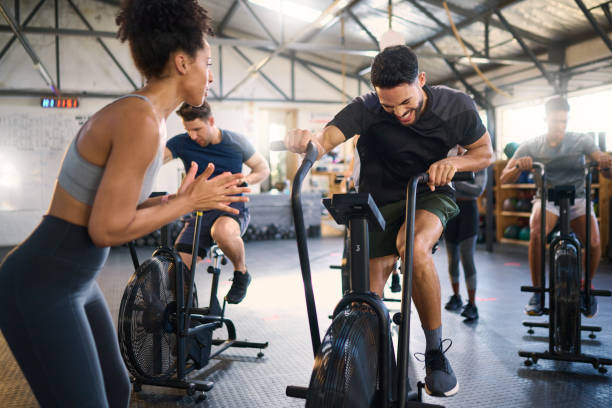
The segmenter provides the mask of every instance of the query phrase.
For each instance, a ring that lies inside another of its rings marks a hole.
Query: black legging
[[[110,249],[95,247],[85,227],[77,226],[51,216],[45,216],[42,222],[24,242],[8,254],[0,266],[0,327],[7,342],[41,406],[46,407],[128,407],[130,393],[129,377],[120,353],[113,323],[106,302],[95,279],[105,262]]]
[[[459,265],[460,259],[464,271],[466,286],[468,290],[475,290],[477,285],[476,270],[474,262],[474,254],[477,240],[477,236],[473,236],[465,239],[458,244],[453,243],[449,241],[446,242],[449,270],[449,274],[452,284],[459,284]]]
[[[457,204],[460,210],[460,212],[458,216],[448,221],[445,232],[445,238],[451,283],[455,284],[459,283],[459,260],[463,266],[466,284],[468,290],[475,290],[477,285],[476,270],[474,262],[474,256],[476,245],[478,230],[478,209],[476,200],[457,200]]]

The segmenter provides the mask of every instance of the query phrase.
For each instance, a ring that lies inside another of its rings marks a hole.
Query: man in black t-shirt
[[[413,299],[419,313],[426,339],[426,390],[430,395],[453,396],[459,389],[458,382],[443,350],[441,336],[441,309],[440,286],[431,251],[443,232],[447,220],[457,215],[458,211],[449,182],[457,171],[478,171],[490,165],[494,159],[490,137],[481,121],[471,98],[462,92],[440,86],[425,86],[426,77],[424,72],[419,73],[417,57],[409,47],[401,45],[386,48],[374,58],[371,71],[371,81],[376,91],[356,98],[337,114],[321,133],[314,135],[306,130],[295,130],[288,133],[285,139],[288,149],[297,153],[305,152],[308,142],[312,141],[318,149],[320,157],[341,143],[355,135],[361,135],[357,144],[361,166],[359,185],[360,191],[370,192],[386,221],[386,229],[382,233],[370,231],[370,289],[382,297],[383,287],[398,256],[404,257],[405,243],[405,227],[404,223],[406,187],[410,178],[419,173],[428,172],[430,183],[418,189],[415,222]],[[448,151],[456,145],[464,146],[467,152],[464,156],[447,157]]]

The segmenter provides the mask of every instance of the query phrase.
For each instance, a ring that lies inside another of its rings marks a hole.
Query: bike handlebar
[[[475,180],[475,176],[474,172],[457,172],[450,181],[467,181],[471,182]],[[423,184],[424,184],[428,183],[429,179],[429,174],[425,173],[422,173],[415,176],[418,180],[418,183]]]
[[[306,153],[302,162],[294,177],[291,193],[291,204],[297,240],[298,254],[304,286],[313,352],[313,356],[315,356],[321,344],[320,334],[313,289],[310,265],[306,240],[306,229],[301,201],[301,187],[304,179],[318,157],[318,151],[315,145],[310,141],[307,146]],[[270,149],[276,151],[286,151],[287,147],[283,141],[275,141],[270,143]]]
[[[276,140],[278,141],[274,141],[270,142],[270,150],[273,151],[286,151],[287,149],[286,145],[285,145],[284,141],[280,140]]]

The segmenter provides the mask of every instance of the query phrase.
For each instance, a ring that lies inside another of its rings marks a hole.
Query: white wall
[[[295,99],[337,100],[339,104],[303,104],[272,102],[231,102],[210,101],[218,127],[229,129],[245,135],[260,152],[267,153],[269,124],[267,112],[271,110],[297,111],[297,125],[315,130],[325,124],[315,118],[329,118],[340,109],[346,98],[301,66],[296,65]],[[61,89],[65,93],[86,91],[107,94],[123,94],[131,92],[133,87],[94,38],[61,36],[60,41],[60,75]],[[5,194],[9,185],[22,193],[37,195],[36,205],[30,204],[8,209],[0,205],[0,246],[13,245],[23,240],[40,220],[47,208],[62,154],[55,154],[44,163],[49,163],[46,176],[26,182],[12,176],[8,165],[0,166],[0,187]],[[24,89],[48,92],[48,87],[19,42],[15,42],[0,62],[0,90]],[[80,98],[80,108],[67,111],[42,110],[39,97],[0,97],[0,110],[7,116],[32,115],[33,119],[43,113],[53,118],[65,115],[86,118],[112,100],[103,98]],[[103,3],[87,0],[73,0],[96,30],[116,31],[114,20],[117,8]],[[230,47],[223,47],[223,92],[227,92],[242,79],[249,64]],[[57,84],[55,57],[55,37],[50,35],[25,34],[28,41]],[[283,100],[283,96],[260,76],[239,87],[230,97]],[[290,62],[277,56],[262,69],[286,95],[291,96]],[[141,86],[142,78],[132,63],[128,46],[114,39],[104,37],[103,41],[137,85]],[[184,167],[178,159],[162,167],[154,187],[158,191],[176,191]],[[60,28],[87,29],[84,24],[66,2],[59,2]],[[315,68],[317,73],[352,96],[357,95],[359,86],[353,78],[343,81],[342,76]],[[54,27],[53,2],[45,2],[30,23],[30,27]],[[184,132],[180,119],[173,112],[167,120],[168,137]],[[219,46],[213,46],[214,75],[216,79],[212,89],[220,94]],[[253,63],[260,61],[268,54],[243,47],[241,49]],[[56,130],[67,147],[77,129]],[[38,1],[21,0],[22,21]],[[31,138],[43,142],[44,136],[29,133],[25,125],[23,131]],[[9,33],[0,33],[0,44],[5,44],[13,35]],[[0,147],[7,132],[0,127]],[[7,2],[8,11],[12,12],[13,2]],[[287,123],[287,128],[293,127],[295,123]]]

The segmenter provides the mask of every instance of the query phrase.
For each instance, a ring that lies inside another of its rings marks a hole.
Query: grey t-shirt
[[[513,156],[514,159],[529,156],[535,161],[541,162],[545,165],[552,163],[555,164],[547,167],[546,172],[547,188],[558,185],[574,185],[576,189],[576,198],[585,198],[585,178],[584,173],[580,170],[581,166],[578,160],[578,155],[584,155],[589,156],[594,152],[599,150],[590,136],[583,134],[567,132],[562,141],[558,146],[552,147],[547,143],[545,135],[534,138],[524,142],[518,148]],[[562,162],[564,156],[567,156],[567,161],[559,166],[560,158]]]

